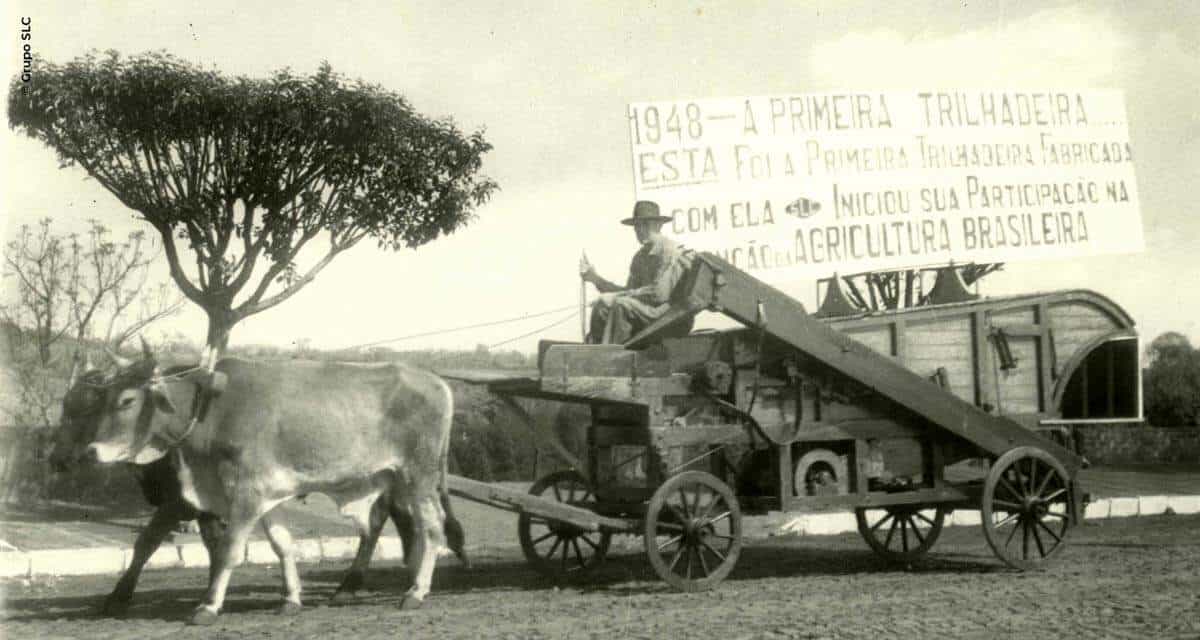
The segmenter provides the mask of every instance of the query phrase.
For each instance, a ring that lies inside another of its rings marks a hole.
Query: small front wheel
[[[947,511],[945,507],[924,507],[920,505],[895,505],[881,508],[857,508],[855,512],[859,533],[875,553],[889,561],[899,563],[910,563],[922,558],[935,543],[941,533]]]
[[[518,520],[518,535],[522,550],[528,562],[539,572],[556,579],[570,578],[586,574],[604,561],[611,542],[611,533],[607,531],[590,531],[568,523],[522,512]],[[540,496],[544,494],[559,502],[573,506],[588,508],[595,502],[595,496],[583,475],[571,469],[552,473],[536,481],[530,490],[530,494]]]
[[[726,484],[711,474],[699,471],[687,471],[671,477],[655,492],[648,506],[645,522],[644,543],[651,565],[662,579],[681,590],[690,592],[710,589],[724,579],[735,566],[743,546],[741,513],[736,497]]]

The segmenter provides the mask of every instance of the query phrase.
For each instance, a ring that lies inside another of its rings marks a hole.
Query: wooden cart
[[[543,342],[535,376],[442,372],[446,377],[482,384],[520,413],[519,397],[585,404],[591,409],[584,452],[569,451],[552,437],[547,444],[572,466],[539,479],[528,494],[452,476],[450,490],[458,496],[519,512],[519,540],[527,558],[537,568],[556,577],[584,573],[604,560],[612,534],[641,534],[650,564],[663,579],[684,591],[710,588],[731,573],[742,549],[742,516],[777,511],[855,510],[861,536],[881,556],[904,563],[918,559],[934,545],[951,509],[979,509],[985,538],[1001,562],[1018,569],[1036,568],[1060,551],[1081,514],[1084,495],[1076,479],[1083,458],[1036,430],[1092,410],[1129,411],[1128,401],[1095,398],[1092,356],[1133,333],[1127,316],[1106,299],[1083,291],[951,304],[893,312],[819,318],[806,312],[801,304],[711,254],[700,254],[673,297],[671,312],[623,346]],[[726,313],[744,327],[663,339],[674,324],[704,310]],[[1099,385],[1112,392],[1128,363],[1110,353],[1100,366],[1107,375]]]

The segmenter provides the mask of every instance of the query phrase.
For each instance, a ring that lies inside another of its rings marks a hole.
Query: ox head
[[[82,460],[85,449],[95,435],[96,421],[104,401],[105,372],[93,367],[89,357],[81,362],[77,354],[62,403],[61,422],[55,431],[49,462],[54,470],[60,472],[69,470]]]
[[[107,375],[88,373],[72,384],[64,401],[63,423],[58,441],[65,444],[66,460],[106,463],[125,462],[145,464],[163,457],[170,448],[158,434],[165,432],[164,423],[173,421],[176,411],[159,376],[157,361],[143,341],[143,358],[133,361],[113,356],[117,368]]]

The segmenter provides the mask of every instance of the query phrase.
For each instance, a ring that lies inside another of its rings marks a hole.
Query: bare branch
[[[328,253],[302,276],[293,281],[281,292],[260,301],[248,301],[234,310],[237,318],[244,318],[263,311],[277,305],[290,297],[313,280],[343,249],[331,248]],[[264,282],[269,282],[269,279],[264,279]]]

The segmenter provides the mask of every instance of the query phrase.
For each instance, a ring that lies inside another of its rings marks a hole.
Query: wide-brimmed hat
[[[673,218],[660,215],[660,211],[658,206],[655,202],[647,201],[639,201],[635,204],[632,216],[621,221],[625,225],[631,225],[642,221],[663,223],[670,222]]]

